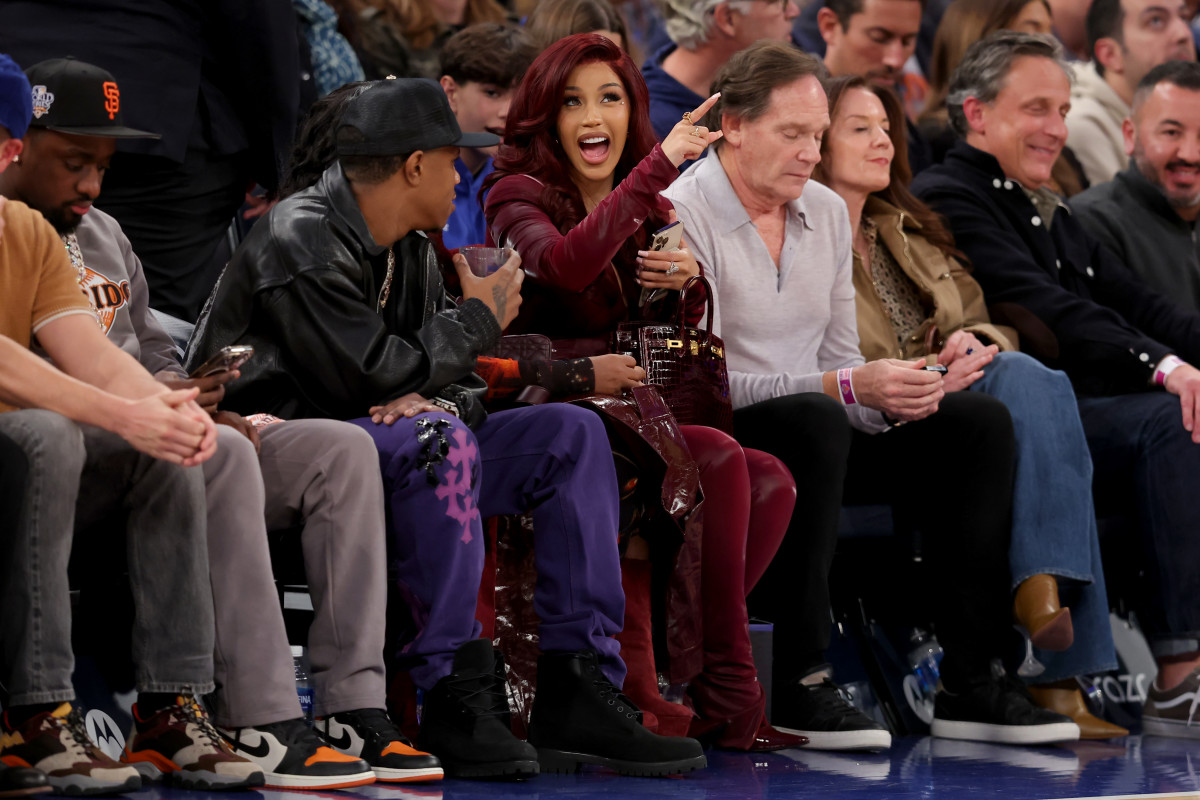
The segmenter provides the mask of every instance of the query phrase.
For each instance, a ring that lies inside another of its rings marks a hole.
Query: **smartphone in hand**
[[[653,234],[650,250],[657,251],[669,251],[679,249],[682,240],[683,228],[682,222],[677,220],[661,228]]]
[[[231,345],[223,348],[207,360],[190,374],[190,378],[202,378],[237,369],[249,360],[254,352],[254,347],[247,345]]]
[[[649,250],[655,251],[669,251],[679,249],[681,245],[683,230],[683,223],[677,220],[659,229],[653,234]],[[643,306],[666,295],[667,289],[650,290],[643,288],[640,294],[639,306]]]

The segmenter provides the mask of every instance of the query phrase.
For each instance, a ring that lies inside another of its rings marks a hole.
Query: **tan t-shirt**
[[[9,200],[4,207],[4,230],[0,235],[0,333],[28,348],[38,330],[49,322],[70,314],[93,314],[91,307],[77,280],[77,272],[71,264],[62,241],[52,226],[37,212],[20,202]],[[11,411],[13,407],[0,403],[0,411]]]

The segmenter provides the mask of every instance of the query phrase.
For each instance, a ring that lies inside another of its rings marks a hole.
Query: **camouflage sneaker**
[[[62,703],[55,711],[38,713],[19,726],[12,725],[8,710],[0,720],[0,759],[7,765],[17,767],[32,767],[45,773],[56,794],[75,796],[124,793],[138,790],[143,783],[135,768],[117,762],[101,751],[88,737],[82,715],[69,703]]]
[[[1151,685],[1143,708],[1142,725],[1144,734],[1182,738],[1200,739],[1200,668],[1196,668],[1179,685],[1169,690],[1160,690],[1156,681]]]
[[[222,737],[217,733],[205,711],[194,698],[179,696],[175,705],[158,710],[143,719],[137,705],[133,707],[134,724],[121,760],[132,765],[147,780],[162,778],[173,785],[189,789],[225,791],[264,785],[264,773],[258,765],[233,753]]]

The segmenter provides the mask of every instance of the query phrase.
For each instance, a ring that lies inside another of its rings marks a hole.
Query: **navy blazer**
[[[1049,366],[1066,371],[1079,394],[1102,396],[1149,389],[1156,364],[1163,356],[1174,352],[1189,363],[1200,364],[1200,314],[1189,312],[1146,286],[1123,262],[1094,239],[1065,206],[1057,212],[1050,232],[1020,185],[1006,177],[994,157],[959,140],[943,162],[915,178],[913,192],[947,218],[959,248],[971,259],[974,277],[983,287],[993,321],[1018,328],[1023,349]]]

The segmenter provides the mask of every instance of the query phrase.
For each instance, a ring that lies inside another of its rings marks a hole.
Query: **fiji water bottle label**
[[[314,696],[313,689],[309,687],[298,687],[297,692],[303,717],[306,723],[311,725],[313,720],[313,704]]]

